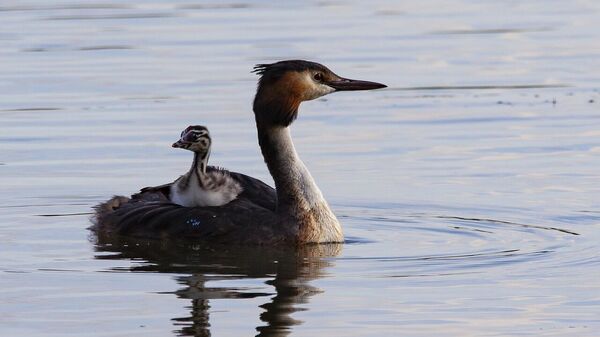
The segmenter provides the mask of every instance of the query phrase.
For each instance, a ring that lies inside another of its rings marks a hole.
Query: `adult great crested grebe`
[[[96,207],[93,230],[107,234],[113,233],[126,235],[157,238],[186,238],[218,243],[268,245],[285,244],[289,245],[312,243],[343,242],[344,238],[340,224],[328,205],[309,172],[297,154],[290,134],[289,125],[296,119],[301,102],[315,99],[336,91],[367,90],[387,87],[379,83],[342,78],[321,64],[300,60],[289,60],[255,66],[254,70],[260,77],[253,107],[258,133],[258,141],[265,161],[275,183],[275,191],[260,181],[238,173],[231,172],[231,176],[241,184],[243,190],[235,200],[218,207],[183,207],[164,200],[165,188],[151,188],[130,199],[117,196]]]

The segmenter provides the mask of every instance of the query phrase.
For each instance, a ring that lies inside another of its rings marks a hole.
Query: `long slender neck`
[[[291,137],[289,128],[280,126],[258,127],[259,141],[263,156],[276,185],[278,200],[278,210],[285,212],[294,211],[297,209],[308,209],[323,201],[322,193],[318,188],[308,170],[299,157],[296,151]]]
[[[190,179],[195,176],[197,180],[201,187],[205,187],[207,182],[206,169],[208,160],[209,152],[204,153],[194,152],[194,156],[191,168],[185,176],[185,187],[189,186]]]
[[[299,227],[298,241],[303,242],[343,242],[343,236],[340,224],[328,205],[308,170],[299,157],[295,149],[288,127],[265,122],[258,118],[259,114],[265,114],[269,111],[256,111],[260,106],[255,106],[255,112],[257,116],[257,124],[259,143],[263,156],[276,185],[277,197],[277,211],[280,216],[292,218]]]

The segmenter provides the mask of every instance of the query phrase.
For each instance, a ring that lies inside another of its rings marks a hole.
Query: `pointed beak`
[[[188,144],[188,143],[181,139],[171,145],[173,146],[171,147],[176,148],[186,148]]]
[[[375,82],[366,81],[349,79],[343,78],[339,78],[339,79],[332,81],[327,82],[326,84],[331,87],[339,91],[344,91],[367,90],[371,90],[375,89],[386,88],[387,86],[383,84]]]

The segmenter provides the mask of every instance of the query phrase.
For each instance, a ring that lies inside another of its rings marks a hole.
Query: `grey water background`
[[[0,8],[0,334],[4,336],[252,336],[597,336],[600,328],[600,5],[597,1],[311,1],[307,2],[61,1],[1,1]],[[254,64],[292,58],[308,59],[324,63],[341,76],[385,82],[390,88],[371,92],[337,93],[303,105],[292,131],[299,152],[343,224],[348,243],[286,250],[228,247],[210,250],[200,246],[137,241],[102,242],[88,232],[90,207],[115,194],[129,195],[142,187],[171,181],[187,169],[192,156],[169,146],[189,123],[208,125],[214,138],[211,162],[273,183],[259,153],[251,107],[257,77],[249,72]]]

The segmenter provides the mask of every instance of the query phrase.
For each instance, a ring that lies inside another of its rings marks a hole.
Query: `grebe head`
[[[177,142],[173,143],[172,147],[186,149],[194,152],[203,153],[207,153],[210,151],[211,141],[210,135],[208,130],[206,127],[198,125],[192,125],[183,130],[180,138]]]
[[[374,82],[348,79],[339,76],[321,64],[302,60],[289,60],[268,64],[257,64],[252,71],[261,76],[259,81],[258,88],[254,103],[254,110],[258,121],[277,125],[288,126],[297,117],[297,110],[301,102],[315,99],[336,91],[367,90],[386,88],[384,84]]]

